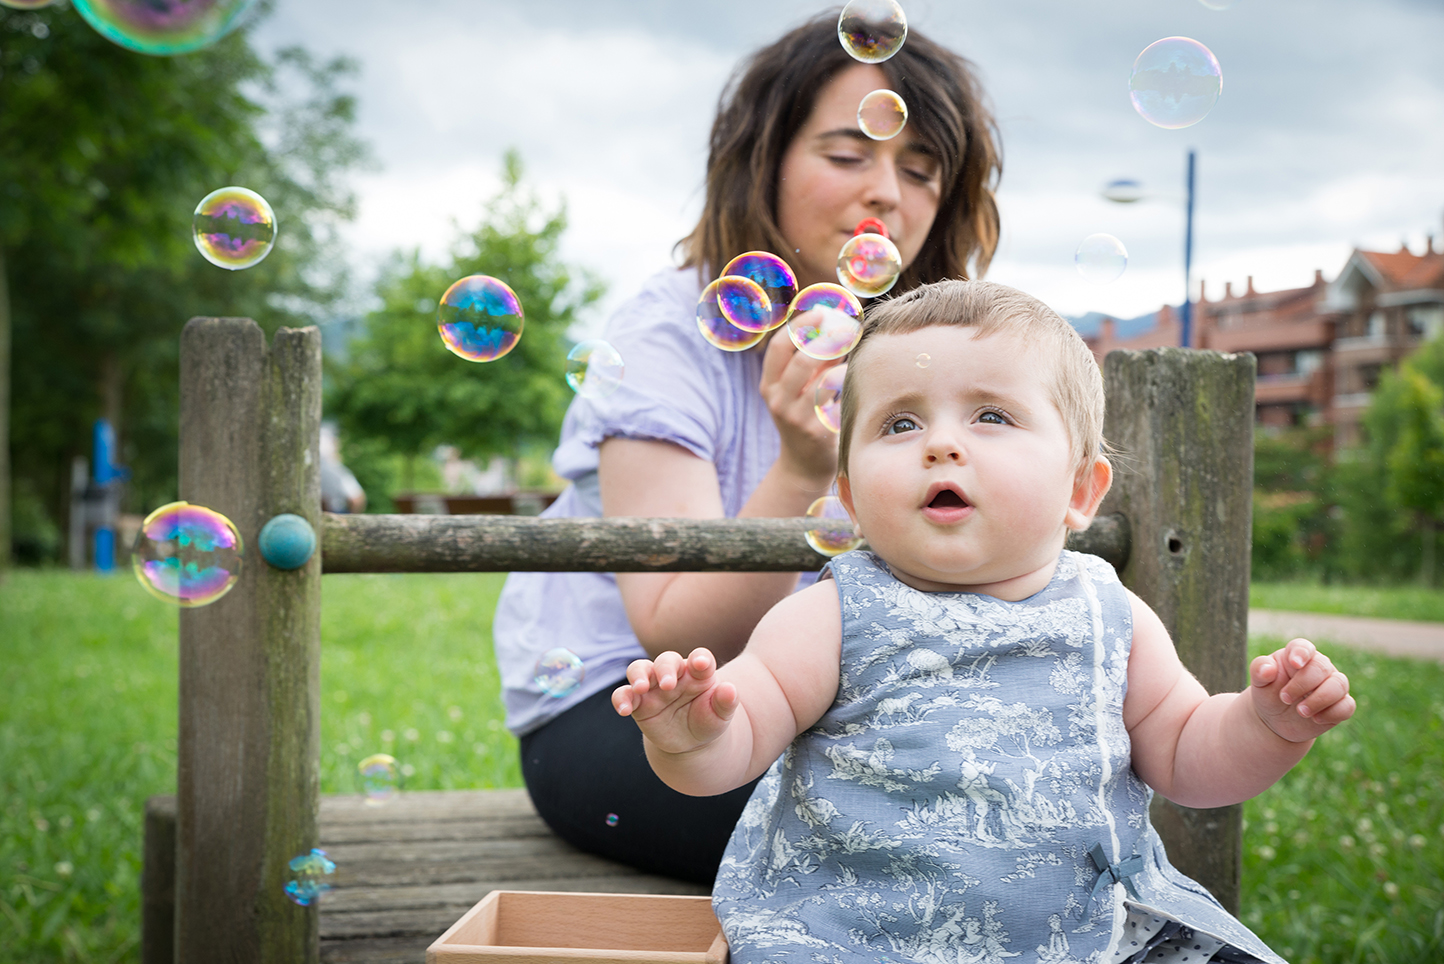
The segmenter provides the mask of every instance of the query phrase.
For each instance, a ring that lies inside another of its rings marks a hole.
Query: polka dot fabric
[[[1191,928],[1178,922],[1141,911],[1130,906],[1122,940],[1113,955],[1111,964],[1205,964],[1215,960],[1220,951],[1225,948],[1224,942],[1196,932]]]

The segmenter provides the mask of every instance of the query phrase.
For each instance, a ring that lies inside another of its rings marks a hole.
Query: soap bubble
[[[1146,193],[1142,184],[1136,180],[1128,179],[1118,179],[1108,183],[1103,190],[1103,195],[1107,200],[1117,203],[1129,204],[1138,202],[1144,198]]]
[[[554,648],[543,654],[535,664],[534,680],[544,694],[557,698],[564,697],[577,689],[585,678],[585,668],[582,660],[568,649],[562,648]]]
[[[840,432],[841,420],[841,396],[847,365],[845,363],[827,369],[822,375],[814,394],[814,410],[822,424],[834,433]]]
[[[856,549],[863,541],[841,500],[835,496],[823,496],[812,503],[806,513],[807,518],[818,520],[805,531],[805,537],[811,547],[820,554],[831,557]]]
[[[890,234],[885,224],[879,219],[872,217],[861,220],[854,229],[854,236],[865,234],[877,234],[890,239]]]
[[[1130,96],[1135,109],[1143,118],[1156,126],[1167,129],[1179,129],[1193,125],[1204,118],[1216,103],[1222,88],[1221,68],[1213,53],[1203,44],[1185,37],[1170,37],[1153,43],[1142,51],[1134,63],[1130,80]]]
[[[806,355],[823,360],[838,358],[850,352],[860,339],[862,327],[862,307],[856,296],[841,286],[828,283],[818,283],[802,290],[792,304],[787,323],[788,334],[796,347]]]
[[[173,55],[194,51],[214,43],[238,25],[239,17],[255,4],[255,0],[72,0],[76,10],[101,35],[120,46],[142,53],[154,55]]]
[[[270,205],[261,195],[244,187],[230,186],[211,192],[196,207],[193,218],[193,238],[200,253],[212,264],[230,270],[239,270],[251,267],[263,260],[273,248],[277,232],[275,215]]]
[[[615,347],[603,340],[587,340],[579,343],[572,348],[567,357],[566,380],[576,393],[586,398],[601,398],[612,394],[620,386],[625,368],[622,357]]]
[[[395,758],[385,753],[377,753],[362,759],[357,766],[367,806],[377,806],[387,803],[398,794],[400,783],[400,775]]]
[[[735,326],[746,331],[767,332],[772,326],[772,305],[768,296],[761,286],[749,278],[737,276],[723,276],[717,280],[717,301],[723,316]]]
[[[842,10],[838,25],[838,36],[843,47],[854,59],[866,63],[878,63],[888,60],[902,48],[907,34],[907,21],[901,6],[894,0],[851,0]]]
[[[209,604],[224,596],[237,582],[241,571],[243,544],[236,527],[223,515],[208,508],[181,501],[162,506],[146,517],[138,533],[132,556],[133,569],[142,586],[155,597],[183,608],[193,608]]]
[[[438,329],[447,348],[459,357],[476,362],[490,362],[502,357],[512,350],[521,337],[524,324],[523,309],[515,293],[503,282],[490,276],[477,274],[465,277],[452,284],[442,296],[437,313]]]
[[[722,313],[717,296],[718,282],[714,281],[705,288],[699,298],[697,309],[697,319],[699,330],[706,341],[723,351],[736,352],[745,350],[759,343],[767,333],[747,331],[734,326]]]
[[[49,5],[55,2],[55,0],[0,0],[0,7],[6,7],[19,10],[35,10]]]
[[[908,119],[908,108],[900,95],[890,89],[880,89],[867,94],[860,103],[857,113],[857,119],[860,129],[870,138],[876,140],[888,140],[898,135],[904,128]]]
[[[737,256],[728,262],[721,273],[722,277],[733,276],[747,278],[756,283],[767,296],[771,307],[771,317],[764,330],[772,330],[785,322],[789,305],[796,295],[798,287],[796,276],[787,262],[775,255],[762,251],[751,251]],[[734,320],[734,324],[746,328],[744,324]]]
[[[310,906],[332,889],[327,878],[334,874],[336,866],[322,849],[312,849],[309,853],[298,856],[290,860],[288,866],[292,876],[284,887],[286,895],[299,906]]]
[[[879,234],[861,234],[849,239],[839,252],[836,269],[839,280],[848,290],[861,297],[877,297],[892,289],[900,276],[902,269],[900,252],[891,240]]]
[[[1102,233],[1096,233],[1085,238],[1075,252],[1075,264],[1080,275],[1085,279],[1096,284],[1106,284],[1117,280],[1126,270],[1128,258],[1125,247],[1116,237]]]
[[[931,356],[927,353],[920,353],[916,359],[916,366],[920,369],[925,369],[929,367],[931,363]]]
[[[605,819],[606,825],[609,827],[615,827],[619,822],[619,816],[615,813],[608,813]]]

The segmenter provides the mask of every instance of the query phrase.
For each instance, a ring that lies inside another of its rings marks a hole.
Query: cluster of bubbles
[[[805,531],[805,537],[812,549],[825,556],[832,557],[858,548],[864,541],[839,497],[828,495],[815,500],[807,511],[806,516],[811,521]]]
[[[396,797],[400,790],[400,771],[394,757],[384,753],[376,753],[362,759],[358,765],[358,774],[366,804],[370,806],[380,806],[388,803]]]
[[[1180,129],[1198,123],[1212,110],[1222,90],[1221,68],[1215,55],[1203,43],[1184,37],[1168,37],[1151,44],[1140,53],[1133,66],[1129,82],[1130,97],[1137,112],[1148,122],[1165,129]]]
[[[567,648],[553,648],[544,653],[537,661],[534,668],[534,682],[545,695],[555,698],[562,698],[574,692],[585,679],[585,667],[581,658]]]
[[[193,238],[198,250],[211,264],[230,270],[242,270],[256,265],[270,253],[274,245],[277,232],[276,218],[270,204],[259,194],[244,187],[230,186],[218,189],[205,196],[196,207],[193,217]]]
[[[330,877],[335,874],[336,866],[322,849],[313,849],[308,853],[300,855],[290,860],[288,864],[290,876],[284,887],[285,894],[295,903],[304,907],[310,906],[331,890]]]
[[[1114,236],[1104,233],[1095,233],[1085,238],[1075,252],[1075,265],[1080,275],[1086,280],[1096,284],[1106,284],[1117,280],[1125,271],[1128,261],[1127,252],[1122,242]]]
[[[141,585],[154,597],[183,608],[194,608],[214,602],[229,592],[239,579],[243,554],[242,539],[234,524],[224,515],[206,507],[180,501],[161,506],[143,520],[132,554],[132,567]]]

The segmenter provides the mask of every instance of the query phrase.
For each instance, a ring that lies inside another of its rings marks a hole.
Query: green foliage
[[[0,701],[0,964],[39,961],[107,962],[138,959],[144,801],[149,795],[175,792],[177,717],[177,611],[144,594],[132,577],[17,570],[0,587],[0,663],[5,669],[5,698]],[[494,573],[435,576],[329,576],[323,581],[321,790],[325,793],[358,793],[354,768],[362,755],[387,750],[409,771],[404,789],[521,787],[516,741],[501,725],[500,685],[490,643],[490,625],[503,576]]]
[[[138,511],[175,496],[178,338],[186,319],[200,314],[254,317],[266,330],[321,321],[344,290],[344,267],[336,259],[335,228],[351,214],[352,200],[340,176],[365,154],[350,132],[356,104],[337,86],[354,68],[345,59],[319,64],[302,51],[289,49],[270,65],[255,55],[243,30],[200,52],[180,57],[149,57],[125,50],[100,37],[67,5],[26,12],[0,7],[0,238],[12,301],[13,371],[12,447],[17,486],[43,497],[51,524],[63,519],[71,456],[87,453],[90,423],[99,416],[116,418],[122,459],[135,471],[127,508]],[[268,260],[247,271],[229,272],[204,262],[191,241],[191,214],[202,196],[227,183],[249,186],[272,202],[281,231]]]
[[[1327,428],[1302,428],[1270,432],[1258,430],[1255,437],[1255,486],[1253,495],[1252,570],[1260,578],[1275,579],[1292,577],[1319,566],[1331,531],[1327,500],[1333,477],[1328,457],[1331,430]]]
[[[456,445],[466,456],[515,455],[528,443],[553,445],[570,395],[564,379],[567,331],[579,311],[602,295],[599,283],[575,277],[559,259],[558,245],[566,223],[564,210],[544,211],[535,195],[523,189],[520,161],[514,153],[507,155],[503,190],[488,203],[482,226],[459,242],[447,266],[424,264],[417,253],[398,259],[377,289],[383,306],[365,317],[364,331],[347,345],[346,359],[330,366],[327,411],[339,418],[345,438],[378,440],[391,453],[409,458],[442,443]],[[477,364],[453,356],[441,343],[435,321],[438,300],[452,282],[470,274],[488,274],[505,282],[518,294],[526,317],[523,335],[511,352],[496,361]]]

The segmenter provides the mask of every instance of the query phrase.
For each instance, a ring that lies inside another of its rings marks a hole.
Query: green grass
[[[1254,582],[1250,588],[1250,605],[1255,608],[1341,614],[1382,618],[1444,622],[1444,590],[1415,586],[1369,587],[1332,585],[1304,582]]]
[[[177,613],[143,593],[128,574],[111,577],[21,570],[0,587],[0,661],[4,682],[0,711],[0,962],[138,960],[139,882],[144,802],[149,795],[174,792],[177,718]],[[501,727],[500,687],[491,648],[490,623],[503,576],[495,575],[399,576],[334,576],[323,579],[322,660],[322,792],[357,793],[356,763],[371,752],[392,752],[403,769],[405,789],[521,786],[515,739]]]
[[[0,588],[0,663],[3,669],[0,729],[0,962],[137,960],[143,800],[175,788],[176,613],[142,593],[128,576],[109,578],[21,570]],[[1324,739],[1295,771],[1246,808],[1244,910],[1246,921],[1295,964],[1430,962],[1444,960],[1444,753],[1444,666],[1375,656],[1334,648],[1329,652],[1350,676],[1361,705],[1357,719]],[[356,792],[355,764],[366,753],[386,750],[409,770],[410,789],[520,785],[514,740],[501,728],[501,705],[488,628],[501,576],[343,576],[324,579],[322,791]]]

